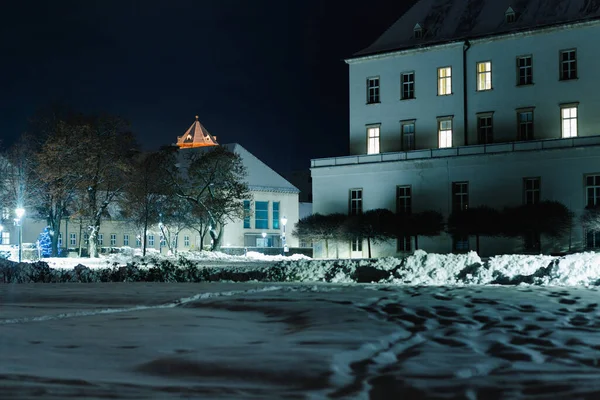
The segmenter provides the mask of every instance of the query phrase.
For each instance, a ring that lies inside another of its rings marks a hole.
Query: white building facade
[[[372,45],[348,60],[350,81],[350,156],[312,160],[313,210],[320,213],[347,212],[359,196],[362,211],[385,207],[395,212],[399,202],[411,201],[413,212],[437,210],[447,217],[458,200],[472,206],[486,205],[499,209],[528,201],[553,200],[561,202],[576,214],[574,230],[564,242],[542,241],[542,252],[553,252],[596,247],[595,240],[587,240],[590,235],[578,225],[578,217],[586,206],[595,204],[595,177],[600,175],[600,101],[600,78],[595,74],[600,58],[594,38],[600,34],[600,7],[581,0],[521,1],[518,9],[510,0],[478,1],[476,8],[470,2],[446,0],[420,0]],[[473,248],[473,243],[459,243],[445,235],[428,240],[419,240],[419,247],[429,251],[448,252]],[[483,239],[481,247],[482,256],[523,250],[519,243],[506,239]],[[375,247],[374,255],[392,255],[415,249],[411,243],[390,243]],[[359,244],[347,244],[345,255],[360,257],[366,255]]]

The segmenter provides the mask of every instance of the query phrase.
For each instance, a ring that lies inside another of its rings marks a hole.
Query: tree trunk
[[[142,235],[142,254],[144,258],[146,255],[146,238],[148,226],[148,222],[146,218],[144,225]]]
[[[215,238],[214,236],[213,239],[213,244],[211,250],[212,251],[217,251],[220,249],[221,245],[222,238],[223,232],[223,228],[219,223],[219,231]]]
[[[328,243],[328,239],[325,239],[326,255],[327,258],[329,258],[329,251],[328,253],[329,248]]]
[[[368,257],[370,260],[371,256],[371,242],[370,237],[367,237],[368,251]]]
[[[415,235],[415,250],[418,250],[418,235]]]

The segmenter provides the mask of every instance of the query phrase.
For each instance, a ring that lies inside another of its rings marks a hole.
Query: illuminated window
[[[125,246],[129,246],[129,234],[124,234],[123,237],[123,245]]]
[[[148,246],[153,247],[155,246],[155,239],[154,235],[148,235]]]
[[[371,126],[367,128],[367,154],[378,154],[380,151],[380,126]]]
[[[184,235],[184,247],[189,247],[190,245],[190,237],[186,235]]]
[[[517,86],[528,85],[533,84],[532,75],[532,56],[521,56],[517,58],[517,70],[518,74],[517,79]]]
[[[477,90],[481,91],[492,90],[492,77],[491,64],[490,60],[485,62],[481,62],[477,63]]]
[[[560,80],[568,80],[577,79],[577,68],[576,49],[560,51]]]
[[[595,207],[600,206],[600,175],[589,175],[585,177],[586,187],[585,186],[586,192],[586,207]]]
[[[479,144],[488,144],[493,143],[493,119],[492,115],[488,113],[489,114],[481,114],[477,116],[477,130],[478,134]]]
[[[518,139],[523,141],[530,140],[534,140],[534,128],[533,113],[533,109],[525,109],[517,111],[518,127]]]
[[[523,182],[524,182],[523,186],[524,194],[524,203],[528,205],[533,204],[537,204],[540,200],[540,189],[541,183],[540,185],[541,179],[538,177],[531,178],[524,178]]]
[[[110,233],[110,245],[112,246],[116,246],[116,234],[112,233],[111,235]]]
[[[352,215],[357,215],[362,214],[362,189],[351,189],[350,191],[349,208],[349,214]]]
[[[76,234],[74,233],[70,233],[69,236],[70,242],[70,246],[76,246]]]
[[[380,90],[379,77],[372,77],[367,79],[367,104],[380,103]]]
[[[280,227],[280,202],[273,202],[272,218],[273,224],[273,229],[279,229]]]
[[[439,146],[439,148],[447,148],[452,147],[452,118],[446,118],[444,119],[439,119],[438,122]]]
[[[10,244],[10,232],[6,231],[2,231],[2,234],[0,240],[0,244]]]
[[[402,100],[411,99],[415,99],[415,76],[414,72],[408,72],[401,75],[401,91],[402,89],[401,98]]]
[[[269,201],[255,201],[255,229],[269,229],[268,219],[268,215]]]
[[[402,150],[407,151],[416,150],[415,137],[415,120],[409,121],[403,121],[401,127],[402,125]]]
[[[438,69],[438,95],[448,95],[452,94],[452,71],[451,67],[443,67]]]
[[[468,182],[452,182],[452,206],[453,212],[462,211],[468,209],[469,203]]]
[[[396,214],[410,214],[412,210],[411,191],[411,186],[397,186],[396,203]]]
[[[243,226],[246,230],[247,229],[251,228],[250,217],[250,201],[248,200],[244,200],[243,204],[244,210],[244,219]]]
[[[577,106],[562,106],[561,109],[562,138],[569,138],[577,136]]]

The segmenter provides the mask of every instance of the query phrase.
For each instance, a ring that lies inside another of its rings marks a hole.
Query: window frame
[[[569,103],[565,104],[560,104],[560,116],[561,138],[564,139],[569,138],[578,137],[579,129],[578,118],[579,120],[579,110],[578,112],[579,103]],[[566,136],[565,131],[565,120],[575,120],[575,134],[572,133],[573,126],[569,126],[569,136]],[[564,118],[563,113],[565,109],[575,109],[575,117]]]
[[[538,204],[541,200],[541,177],[537,176],[538,177],[523,177],[523,205],[531,205]],[[528,182],[537,182],[537,187],[534,186],[533,188],[528,187]],[[533,194],[533,201],[529,201],[529,194]]]
[[[379,76],[371,76],[366,78],[366,104],[379,104],[381,100],[381,85]],[[376,80],[376,85],[371,85],[371,82],[375,82]]]
[[[584,186],[584,190],[585,208],[594,208],[600,206],[600,173],[591,173],[587,174],[584,174],[584,178],[583,182]],[[592,189],[594,204],[590,204],[590,189]],[[593,181],[591,185],[587,182],[589,178],[593,178]]]
[[[251,229],[251,201],[249,200],[243,200],[244,217],[243,218],[243,228],[246,229]]]
[[[469,192],[469,181],[455,181],[451,183],[452,195],[452,212],[458,212],[466,210],[469,208],[469,203],[470,199]],[[465,187],[467,190],[463,191]]]
[[[254,204],[254,225],[255,229],[269,229],[269,209],[270,201],[255,201]],[[266,209],[259,209],[259,203],[262,205],[266,204]],[[262,213],[265,213],[266,218],[262,218]],[[264,227],[263,225],[264,222]]]
[[[271,212],[272,216],[272,228],[275,229],[280,229],[280,216],[281,212],[280,201],[273,201],[272,204],[272,208]]]
[[[437,96],[447,96],[453,94],[452,85],[452,66],[443,66],[437,68]],[[442,70],[449,70],[449,75],[443,77],[441,73]],[[442,85],[442,81],[446,82]],[[448,91],[448,85],[450,90]],[[446,90],[442,90],[443,87]]]
[[[535,107],[528,107],[516,109],[517,129],[517,139],[520,141],[524,141],[535,140],[535,115],[534,111]],[[526,125],[522,123],[521,118],[521,114],[525,114],[530,112],[531,116],[531,122],[526,124],[531,126],[527,130],[526,134],[530,134],[531,137],[523,137],[522,132],[522,126]]]
[[[533,54],[528,54],[526,55],[521,55],[516,57],[516,86],[520,87],[523,86],[529,86],[534,84],[533,79]],[[520,66],[520,60],[529,60],[529,65]],[[521,80],[521,71],[525,71],[523,83]],[[529,75],[527,75],[527,70],[529,71]],[[526,78],[529,77],[529,79]]]
[[[72,246],[77,246],[77,240],[76,233],[71,232],[70,234],[69,232],[69,245]]]
[[[129,239],[130,235],[128,234],[124,234],[123,237],[123,245],[125,246],[129,246]]]
[[[190,236],[188,235],[184,235],[184,247],[190,247]]]
[[[99,246],[103,246],[104,236],[104,234],[102,233],[98,233],[97,242]]]
[[[401,143],[403,151],[409,151],[416,150],[416,119],[411,119],[409,120],[404,120],[400,121],[401,127]],[[408,136],[412,136],[412,146],[407,146],[407,142],[405,138],[407,135],[404,128],[406,126],[413,126],[412,132]]]
[[[495,142],[493,140],[494,136],[494,122],[493,120],[494,112],[484,112],[482,113],[477,113],[476,117],[477,127],[477,136],[479,144],[490,144]],[[489,119],[489,125],[484,125],[486,126],[482,128],[481,121]],[[486,136],[484,141],[482,140],[482,136]],[[486,128],[485,132],[482,131],[483,128]]]
[[[437,117],[438,144],[438,148],[453,148],[453,116],[447,116],[443,117]],[[448,141],[447,136],[442,142],[442,132],[449,133],[450,146],[446,145]],[[449,122],[450,124],[450,129],[446,129],[442,130],[442,123]]]
[[[408,71],[400,74],[400,100],[411,100],[415,99],[415,71]],[[408,81],[409,80],[405,81],[405,76],[410,76],[408,75],[412,76],[412,80]],[[407,91],[409,96],[404,96]],[[405,87],[409,87],[408,88],[405,93]]]
[[[568,49],[559,50],[559,81],[569,81],[578,79],[578,65],[577,52],[577,48],[572,48]],[[564,64],[572,64],[574,65],[573,70],[569,69],[568,78],[564,72],[565,72],[563,68]],[[569,53],[574,53],[574,60],[563,60],[563,55]]]
[[[116,235],[117,237],[116,233],[111,233],[110,236],[110,243],[111,247],[117,246],[116,245]]]
[[[396,214],[405,214],[407,215],[412,213],[412,185],[396,185]]]
[[[367,152],[366,153],[367,155],[376,154],[381,154],[381,124],[367,124],[366,127]],[[371,131],[377,131],[377,136],[371,136]],[[374,148],[371,147],[372,143]]]
[[[482,61],[476,62],[476,92],[483,92],[493,90],[492,66],[492,60]],[[481,74],[487,77],[489,74],[489,87],[487,87],[488,80],[486,77],[484,88],[480,87],[480,78]],[[481,71],[479,69],[479,65],[489,64],[489,70]]]
[[[349,188],[349,202],[348,215],[358,215],[362,214],[363,210],[363,188]],[[353,197],[353,193],[357,193],[357,197]]]

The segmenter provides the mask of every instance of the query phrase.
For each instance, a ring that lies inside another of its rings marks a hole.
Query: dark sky
[[[127,117],[144,148],[150,150],[175,141],[192,123],[195,115],[221,143],[239,143],[279,172],[309,168],[311,158],[345,155],[348,150],[348,67],[342,60],[371,43],[407,9],[415,0],[354,0],[346,1],[310,0],[118,0],[57,0],[53,1],[5,0],[0,13],[0,137],[6,146],[27,128],[27,121],[39,108],[58,101],[86,113],[107,112]]]

